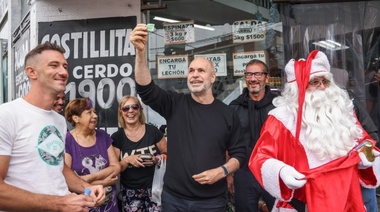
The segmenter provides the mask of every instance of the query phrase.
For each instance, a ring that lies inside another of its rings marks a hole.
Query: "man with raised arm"
[[[234,110],[219,100],[215,99],[212,93],[212,86],[216,78],[215,70],[212,62],[202,57],[194,59],[190,64],[188,69],[187,84],[191,94],[186,94],[163,90],[154,83],[147,66],[146,57],[146,51],[148,39],[148,32],[145,24],[138,24],[130,34],[130,40],[134,45],[136,50],[135,78],[137,91],[144,103],[164,117],[167,121],[168,141],[167,163],[162,196],[162,211],[207,211],[224,212],[226,204],[225,193],[227,188],[225,176],[236,171],[245,161],[245,148],[240,135],[240,123],[239,118]],[[226,151],[228,151],[230,158],[226,163]]]

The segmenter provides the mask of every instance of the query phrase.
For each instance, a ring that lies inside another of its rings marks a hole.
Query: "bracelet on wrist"
[[[223,176],[226,177],[229,173],[227,169],[224,165],[219,166],[223,169],[225,175]]]

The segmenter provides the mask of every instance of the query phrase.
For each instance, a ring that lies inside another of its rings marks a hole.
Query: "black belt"
[[[306,204],[303,202],[295,198],[292,198],[292,199],[289,203],[291,206],[299,212],[305,212],[306,210]]]

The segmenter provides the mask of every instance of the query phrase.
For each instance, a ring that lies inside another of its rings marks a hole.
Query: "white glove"
[[[363,152],[359,152],[359,156],[361,160],[358,164],[358,169],[366,169],[373,166],[373,162],[368,161],[368,160],[364,153]],[[373,150],[373,153],[375,157],[378,157],[380,154],[380,152]]]
[[[286,186],[290,189],[297,189],[302,187],[306,184],[307,180],[297,180],[305,177],[305,176],[297,171],[294,167],[288,166],[286,166],[282,168],[280,172],[280,177]]]

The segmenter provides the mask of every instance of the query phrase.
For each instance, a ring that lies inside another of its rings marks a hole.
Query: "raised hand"
[[[137,51],[143,51],[145,50],[148,39],[148,33],[147,29],[146,24],[137,24],[137,25],[130,34],[130,40],[132,44],[133,44]]]

